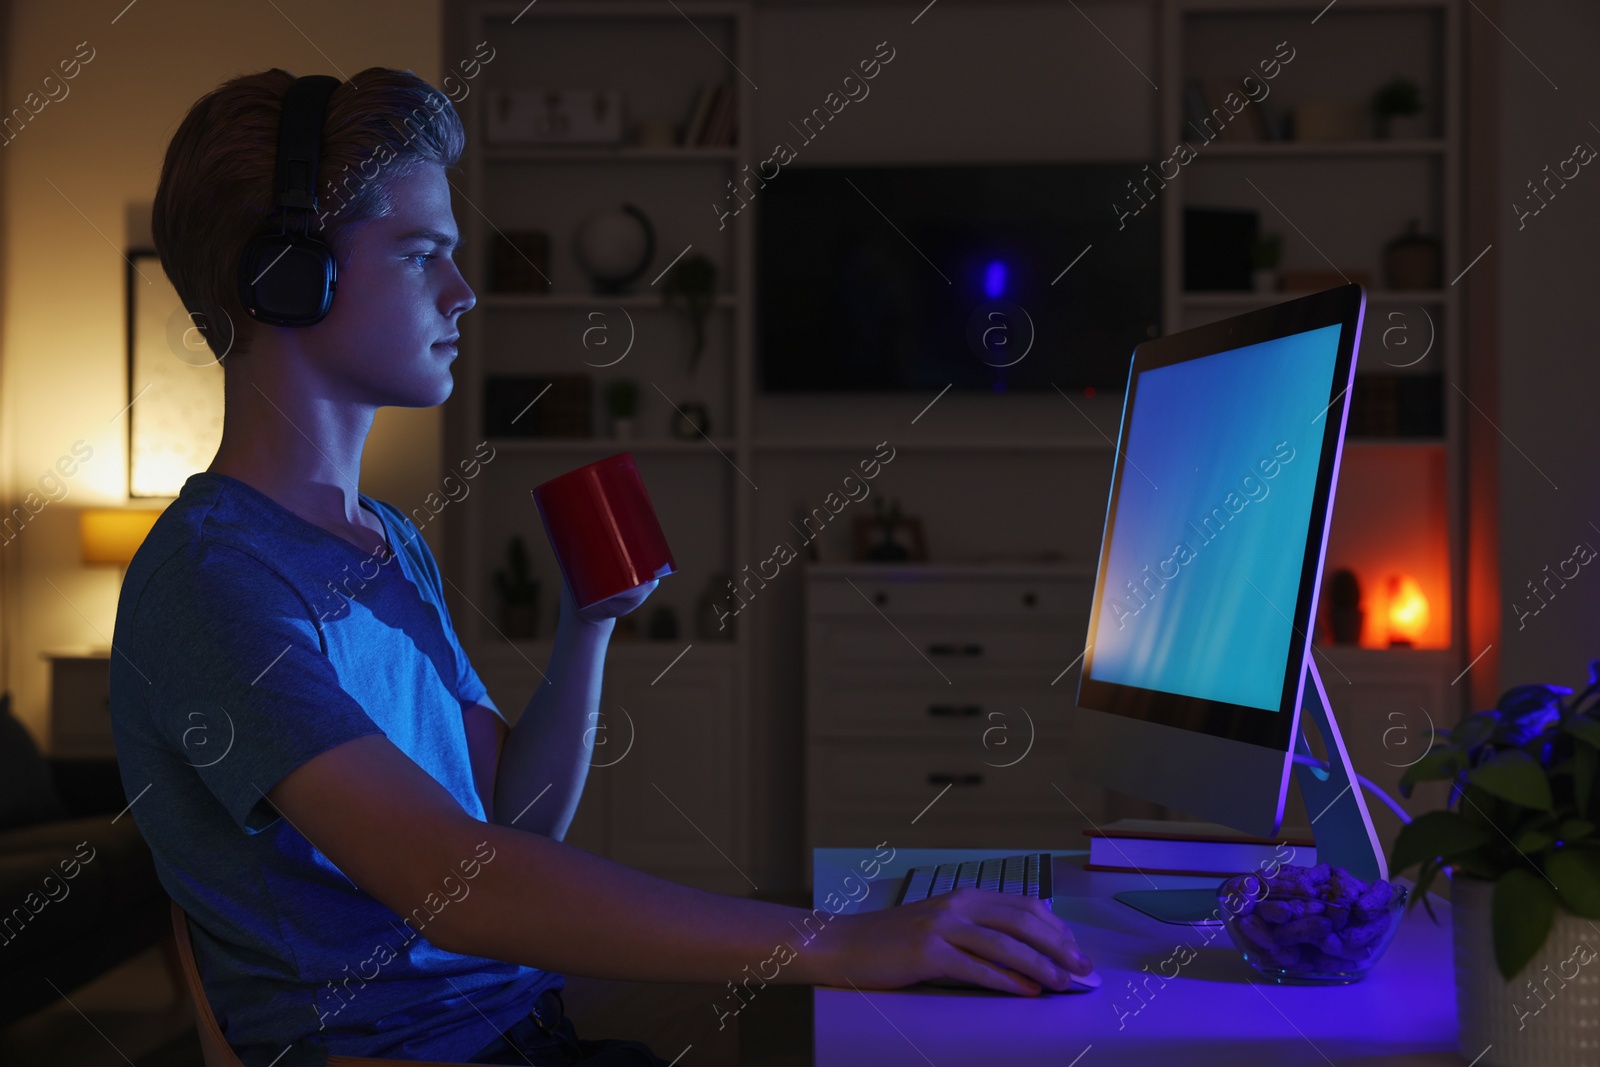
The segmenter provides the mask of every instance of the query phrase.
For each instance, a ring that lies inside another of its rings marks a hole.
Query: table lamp
[[[1429,603],[1419,584],[1410,575],[1397,575],[1389,578],[1389,601],[1388,610],[1389,646],[1394,647],[1412,647],[1418,643],[1427,629],[1430,619]]]
[[[116,565],[119,569],[119,581],[131,559],[161,513],[160,509],[142,508],[107,508],[103,509],[84,509],[79,514],[81,562],[85,565]]]

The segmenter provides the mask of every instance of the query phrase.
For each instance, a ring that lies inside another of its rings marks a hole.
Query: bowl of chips
[[[1219,913],[1230,937],[1247,962],[1261,974],[1282,983],[1299,982],[1339,984],[1360,980],[1382,956],[1397,931],[1407,896],[1407,887],[1379,879],[1367,882],[1341,868],[1322,863],[1312,866],[1283,865],[1274,874],[1255,873],[1236,876],[1223,882],[1218,890]]]

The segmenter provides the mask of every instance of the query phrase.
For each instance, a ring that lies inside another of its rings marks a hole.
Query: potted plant
[[[1277,290],[1279,286],[1278,270],[1281,258],[1282,238],[1280,234],[1268,233],[1260,236],[1252,242],[1250,251],[1253,270],[1254,288],[1256,292],[1272,292]]]
[[[692,332],[692,344],[689,362],[689,373],[693,376],[705,345],[706,333],[706,322],[713,305],[717,268],[709,258],[698,253],[681,260],[671,269],[662,285],[664,302],[669,306],[681,305],[688,317]]]
[[[538,583],[531,579],[526,545],[519,535],[512,537],[508,547],[508,568],[496,571],[496,582],[500,595],[501,629],[505,637],[512,639],[534,639],[537,635]]]
[[[1600,918],[1600,795],[1594,784],[1600,764],[1600,659],[1590,663],[1589,685],[1580,693],[1554,685],[1521,685],[1508,690],[1493,709],[1472,715],[1443,735],[1401,776],[1401,793],[1409,798],[1416,783],[1434,780],[1452,783],[1445,809],[1426,812],[1401,829],[1390,862],[1391,875],[1418,865],[1416,899],[1426,900],[1426,890],[1441,870],[1450,872],[1461,1052],[1470,1058],[1492,1045],[1482,1065],[1556,1067],[1593,1061],[1589,1017],[1580,1007],[1580,990],[1565,990],[1600,953],[1600,932],[1590,920]],[[1591,998],[1600,963],[1582,979]]]
[[[639,396],[639,390],[636,383],[628,379],[616,379],[607,384],[603,391],[603,401],[610,419],[613,438],[632,439]]]
[[[1377,123],[1377,135],[1383,139],[1418,139],[1425,133],[1422,111],[1421,88],[1415,80],[1398,76],[1376,90],[1371,102],[1371,108]]]

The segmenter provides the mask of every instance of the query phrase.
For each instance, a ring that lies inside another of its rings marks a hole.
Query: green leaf
[[[1457,774],[1464,762],[1461,752],[1445,747],[1435,747],[1406,769],[1399,780],[1402,793],[1408,799],[1415,784],[1422,781],[1451,779]]]
[[[1493,938],[1497,968],[1508,982],[1521,971],[1544,944],[1553,923],[1557,901],[1555,892],[1543,876],[1527,867],[1518,867],[1507,871],[1495,883],[1491,909]]]
[[[1517,849],[1524,853],[1531,854],[1540,852],[1555,842],[1557,836],[1553,829],[1546,827],[1533,826],[1525,829],[1517,836],[1514,842]]]
[[[1558,838],[1570,844],[1593,834],[1596,828],[1595,824],[1586,819],[1578,818],[1564,820],[1558,828],[1557,833]]]
[[[1588,716],[1573,716],[1563,721],[1561,729],[1582,741],[1593,749],[1600,749],[1600,722]]]
[[[1507,750],[1496,753],[1492,758],[1470,772],[1468,778],[1471,783],[1484,791],[1523,807],[1547,811],[1554,806],[1548,779],[1542,766],[1527,753],[1519,750]]]
[[[1600,752],[1585,745],[1579,745],[1574,748],[1571,761],[1574,805],[1579,814],[1588,811],[1596,771],[1600,766]]]
[[[1482,851],[1475,851],[1457,857],[1456,863],[1462,874],[1487,881],[1495,881],[1507,867],[1505,863],[1497,863]],[[1513,862],[1519,863],[1524,862],[1519,858],[1514,858]]]
[[[1550,855],[1546,862],[1546,871],[1551,881],[1555,883],[1557,895],[1566,910],[1585,918],[1600,918],[1600,855],[1593,850],[1580,848],[1560,848]]]
[[[1500,721],[1499,716],[1491,712],[1479,712],[1464,719],[1449,734],[1451,745],[1462,750],[1474,748],[1486,741],[1492,736]]]
[[[1394,845],[1389,865],[1391,876],[1420,862],[1442,858],[1448,860],[1478,848],[1488,840],[1488,834],[1484,830],[1469,823],[1457,813],[1448,811],[1433,811],[1422,814],[1401,828]]]

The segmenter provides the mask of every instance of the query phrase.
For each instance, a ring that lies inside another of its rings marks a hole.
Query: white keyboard
[[[1031,896],[1048,902],[1053,894],[1050,853],[1029,853],[1010,856],[910,868],[898,904],[908,904],[966,887]]]

